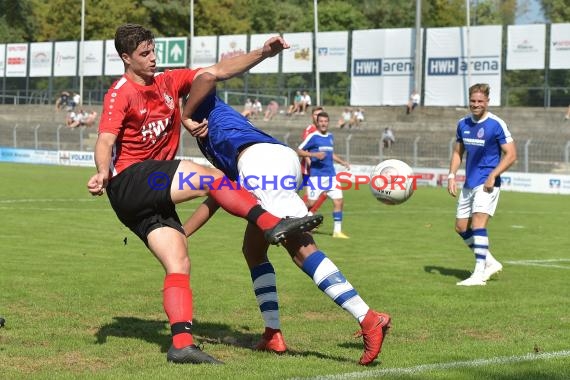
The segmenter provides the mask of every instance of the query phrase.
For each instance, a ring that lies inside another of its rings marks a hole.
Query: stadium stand
[[[352,164],[374,164],[385,158],[399,158],[414,166],[447,168],[457,120],[469,112],[466,108],[442,107],[419,107],[412,115],[406,115],[404,106],[396,107],[365,107],[366,120],[356,129],[330,129],[335,135],[338,153],[348,158]],[[519,160],[511,170],[516,171],[570,173],[569,159],[570,149],[570,124],[563,119],[565,108],[521,108],[495,107],[490,110],[505,120],[517,142]],[[64,126],[65,113],[54,111],[52,105],[0,105],[0,146],[26,148],[80,150],[92,151],[96,138],[96,127],[70,130]],[[268,122],[258,119],[254,121],[256,126],[292,146],[297,146],[300,142],[301,131],[309,122],[308,115],[290,116],[280,114]],[[389,152],[383,152],[380,142],[381,131],[388,126],[393,128],[397,141]],[[189,156],[201,156],[190,134],[184,133],[179,154]],[[336,120],[341,114],[344,107],[325,107],[332,120]],[[94,110],[99,111],[99,107],[93,105]],[[241,109],[241,105],[236,105],[236,109]]]

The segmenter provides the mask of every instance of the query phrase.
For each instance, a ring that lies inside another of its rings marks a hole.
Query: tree
[[[22,0],[18,1],[8,0],[0,0],[0,9],[2,9],[2,16],[0,16],[0,42],[21,42],[33,40],[36,30],[34,20],[32,16],[33,5],[31,0]]]
[[[567,0],[541,0],[541,7],[547,20],[553,23],[557,23],[570,22],[570,7]]]

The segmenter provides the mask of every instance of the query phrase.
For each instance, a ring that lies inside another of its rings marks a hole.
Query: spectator
[[[70,128],[75,128],[79,126],[84,126],[89,127],[93,125],[95,121],[97,116],[97,112],[93,111],[89,112],[82,109],[81,108],[79,112],[69,111],[66,120],[66,125]]]
[[[276,100],[271,100],[268,105],[267,104],[266,111],[264,117],[264,121],[269,121],[278,113],[279,109],[279,104]]]
[[[420,103],[421,98],[419,93],[414,89],[410,97],[407,105],[407,109],[406,113],[409,114],[417,107]]]
[[[565,116],[565,120],[570,120],[570,105],[569,105]]]
[[[351,120],[351,126],[355,126],[356,127],[360,126],[360,123],[364,121],[364,112],[363,108],[357,108],[353,113]]]
[[[302,100],[301,98],[300,113],[302,115],[304,115],[306,111],[311,105],[312,103],[311,98],[308,92],[309,91],[303,91]]]
[[[338,125],[341,129],[348,125],[350,126],[350,124],[352,117],[352,109],[348,107],[346,107],[342,113],[340,118],[338,122]]]
[[[245,104],[244,103],[244,108],[241,114],[245,117],[249,119],[251,117],[253,108],[253,104],[250,98],[247,98]]]
[[[263,110],[263,107],[259,99],[255,99],[253,103],[252,108],[251,117],[256,119],[259,114],[260,116]]]
[[[71,101],[69,92],[65,91],[62,91],[59,97],[56,101],[55,106],[56,111],[59,111],[63,109],[68,110]]]
[[[294,97],[293,102],[289,107],[287,113],[288,117],[289,116],[293,114],[297,114],[301,111],[302,96],[300,91],[296,91],[296,93]]]
[[[392,149],[391,148],[392,146],[395,142],[395,137],[391,128],[387,127],[382,134],[382,140],[384,148]]]
[[[74,110],[76,106],[80,105],[81,101],[81,96],[79,93],[75,93],[75,91],[72,96],[70,104],[71,110]]]

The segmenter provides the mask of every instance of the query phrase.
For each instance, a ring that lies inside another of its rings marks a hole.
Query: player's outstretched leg
[[[215,201],[225,210],[233,215],[244,218],[258,226],[264,233],[265,239],[271,244],[278,244],[291,235],[312,230],[323,222],[323,215],[316,215],[306,216],[299,218],[279,218],[268,212],[261,207],[251,193],[239,186],[234,182],[229,182],[226,177],[215,179],[210,188],[210,194]]]
[[[264,231],[265,240],[271,244],[277,244],[285,240],[288,236],[304,232],[307,232],[312,230],[321,224],[324,218],[319,214],[314,215],[309,215],[298,218],[287,218],[281,219],[277,225],[271,229]]]
[[[375,360],[381,351],[383,341],[390,325],[391,319],[389,315],[384,313],[379,313],[371,309],[362,299],[357,292],[334,263],[321,251],[317,250],[306,258],[302,264],[302,269],[306,274],[310,276],[317,286],[338,305],[347,311],[358,320],[361,328],[357,335],[363,337],[364,345],[364,352],[359,362],[362,365],[369,365]]]

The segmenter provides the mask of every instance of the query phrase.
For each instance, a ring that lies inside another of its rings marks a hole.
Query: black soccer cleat
[[[170,347],[167,354],[167,361],[175,363],[206,364],[224,364],[223,362],[216,359],[207,354],[195,345],[186,346],[180,349],[177,349],[173,346]]]
[[[273,228],[266,231],[264,235],[267,242],[271,244],[278,244],[284,240],[289,236],[300,233],[310,231],[320,225],[323,221],[324,217],[319,214],[314,215],[310,215],[299,218],[284,218]]]

